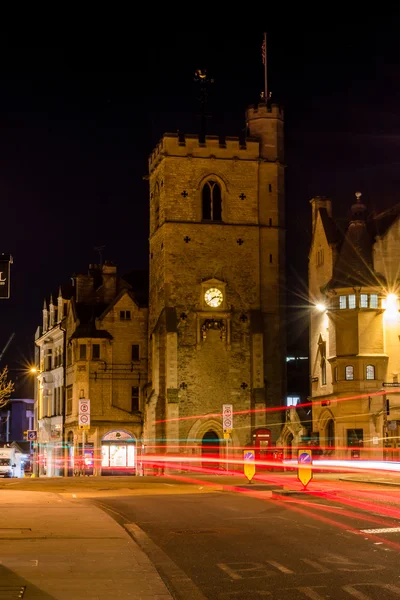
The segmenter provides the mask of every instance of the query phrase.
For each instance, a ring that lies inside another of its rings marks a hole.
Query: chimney
[[[117,292],[117,267],[110,261],[105,261],[101,268],[102,268],[103,299],[104,303],[110,303],[115,299]]]
[[[324,207],[327,211],[329,217],[332,217],[332,211],[331,200],[325,196],[316,196],[309,201],[312,207],[312,232],[314,232],[316,222],[319,209]]]

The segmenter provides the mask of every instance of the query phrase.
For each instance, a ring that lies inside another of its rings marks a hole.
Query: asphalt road
[[[272,496],[267,491],[264,497],[253,497],[244,493],[216,491],[200,494],[152,495],[103,498],[95,501],[127,528],[153,562],[175,597],[180,600],[256,600],[260,599],[283,600],[393,600],[400,597],[400,504],[398,491],[376,490],[369,492],[357,489],[356,483],[353,488],[347,486],[345,490],[314,495],[293,494]]]

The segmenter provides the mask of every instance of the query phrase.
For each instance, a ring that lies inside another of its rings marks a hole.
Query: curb
[[[149,574],[158,578],[165,590],[162,595],[154,597],[160,600],[174,600],[176,592],[180,598],[189,598],[192,600],[207,600],[201,591],[179,566],[158,546],[151,539],[139,526],[134,523],[125,523],[123,527],[135,543],[141,555],[140,564]],[[171,588],[162,580],[161,573],[163,573]]]
[[[400,487],[400,483],[390,482],[391,481],[370,480],[364,480],[352,478],[339,478],[339,482],[340,481],[371,484],[376,485],[382,485],[396,487]]]

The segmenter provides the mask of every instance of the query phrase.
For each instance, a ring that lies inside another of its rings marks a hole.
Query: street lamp
[[[316,309],[320,312],[324,312],[326,310],[326,306],[322,303],[317,303],[315,306]]]

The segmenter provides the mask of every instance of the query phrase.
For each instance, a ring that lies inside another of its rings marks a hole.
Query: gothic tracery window
[[[216,181],[210,180],[204,184],[202,191],[202,219],[210,221],[222,221],[222,202],[221,189],[219,185]]]

